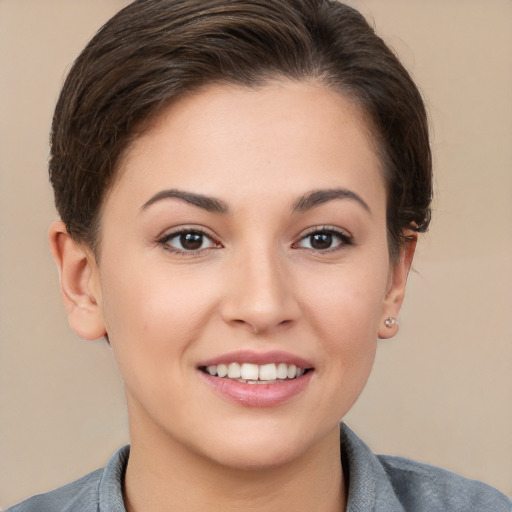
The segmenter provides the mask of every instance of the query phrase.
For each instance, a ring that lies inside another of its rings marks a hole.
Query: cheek
[[[316,327],[321,331],[328,330],[334,334],[338,333],[351,332],[355,338],[363,337],[370,334],[374,334],[376,339],[386,290],[387,275],[381,272],[373,272],[368,269],[349,266],[331,269],[320,277],[317,275],[307,280],[304,285],[305,294],[307,298],[306,302],[309,306],[312,316],[317,322]]]
[[[370,279],[366,279],[367,273],[360,274],[353,267],[348,271],[343,273],[341,268],[322,283],[318,278],[304,284],[309,298],[304,316],[311,320],[311,334],[317,341],[316,347],[318,380],[323,390],[316,404],[317,410],[322,412],[334,423],[343,418],[359,397],[369,377],[374,361],[378,336],[378,327],[382,303],[383,280],[374,276]]]
[[[332,269],[320,279],[318,275],[313,279],[306,280],[308,317],[312,319],[313,329],[320,341],[318,348],[321,353],[322,368],[318,369],[332,381],[336,404],[343,396],[342,412],[346,412],[362,390],[370,373],[374,360],[378,337],[378,330],[381,319],[387,279],[387,273],[364,266],[349,265]],[[344,389],[345,393],[339,394],[339,389]]]
[[[146,272],[131,272],[125,267],[118,266],[108,272],[109,279],[103,283],[103,312],[108,335],[120,367],[128,359],[137,358],[138,365],[142,365],[143,361],[153,359],[153,364],[177,362],[177,358],[169,356],[183,352],[201,325],[201,315],[207,308],[209,297],[205,290],[195,286],[195,281],[179,274],[167,275],[162,269],[155,271],[148,264]],[[122,346],[122,350],[115,349]]]

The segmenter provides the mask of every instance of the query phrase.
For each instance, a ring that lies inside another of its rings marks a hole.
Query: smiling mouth
[[[278,364],[272,363],[260,365],[251,363],[238,363],[234,363],[203,366],[198,369],[214,377],[234,380],[238,382],[249,384],[276,384],[298,379],[307,373],[313,371],[313,368],[300,368],[293,364],[279,363]]]

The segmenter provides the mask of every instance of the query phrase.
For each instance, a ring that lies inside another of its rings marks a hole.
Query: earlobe
[[[379,338],[384,339],[390,338],[396,335],[399,329],[397,318],[403,302],[408,275],[411,268],[418,237],[417,233],[411,230],[405,233],[405,237],[400,249],[399,257],[390,270],[390,275],[388,284],[388,288],[383,305],[383,311],[378,333]]]
[[[101,296],[99,284],[99,275],[94,256],[87,251],[68,234],[65,224],[61,221],[55,221],[49,229],[49,242],[51,251],[59,272],[61,292],[71,328],[80,337],[87,340],[95,340],[103,337],[106,333],[101,306]]]

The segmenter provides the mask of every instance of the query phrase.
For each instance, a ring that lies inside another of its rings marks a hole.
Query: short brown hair
[[[359,12],[337,1],[323,0],[136,0],[118,13],[99,31],[76,60],[62,89],[53,120],[51,140],[50,178],[54,189],[56,207],[71,236],[97,249],[101,206],[114,180],[120,159],[145,122],[150,120],[169,102],[210,83],[241,84],[254,87],[274,78],[301,80],[313,78],[346,95],[360,106],[375,139],[387,185],[387,222],[390,253],[396,255],[405,229],[425,231],[429,225],[432,193],[432,170],[427,118],[421,95],[407,71]]]

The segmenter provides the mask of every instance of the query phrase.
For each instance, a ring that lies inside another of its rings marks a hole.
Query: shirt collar
[[[98,512],[126,512],[124,505],[123,492],[122,488],[127,464],[129,456],[130,448],[128,444],[115,453],[111,458],[104,470],[99,485],[99,508]]]
[[[378,458],[374,455],[366,444],[345,424],[341,424],[340,429],[341,456],[345,458],[345,478],[348,482],[347,512],[405,512],[396,495],[385,471]],[[124,505],[122,487],[129,455],[130,448],[128,444],[116,452],[111,458],[104,470],[99,485],[99,512],[126,512]]]
[[[344,467],[348,467],[348,474],[344,476],[348,483],[347,512],[405,512],[395,493],[388,476],[378,458],[362,440],[345,424],[341,424],[340,431],[341,456],[347,458]]]

